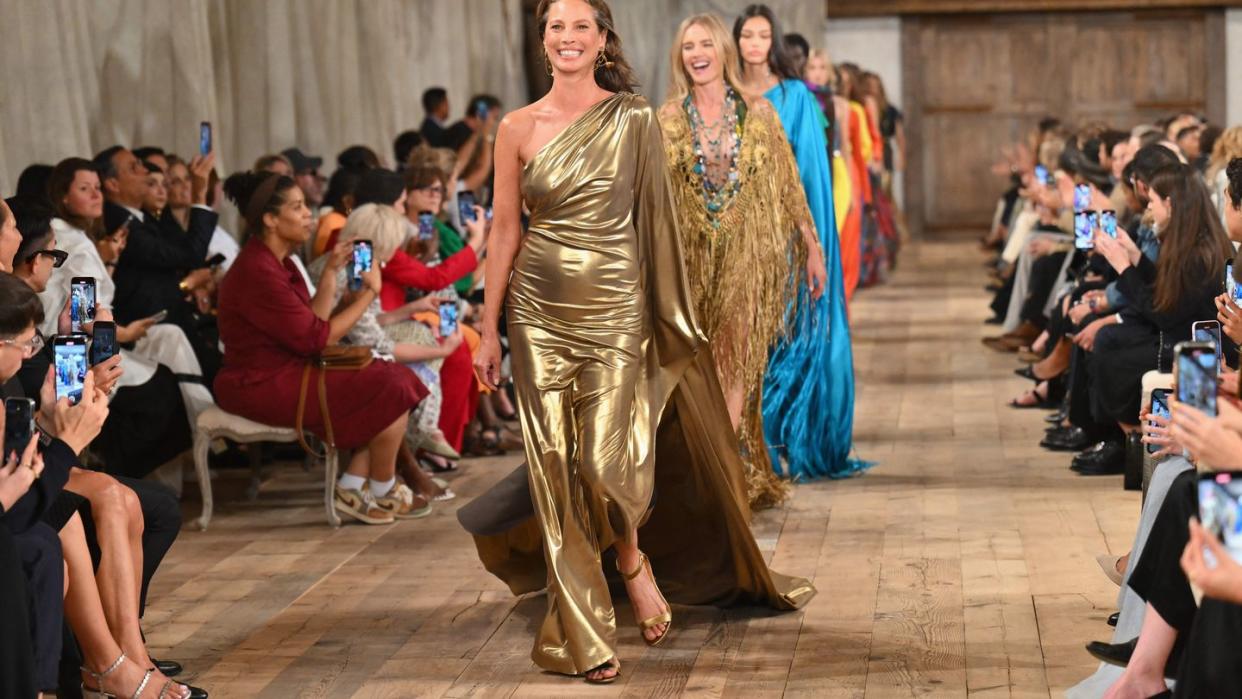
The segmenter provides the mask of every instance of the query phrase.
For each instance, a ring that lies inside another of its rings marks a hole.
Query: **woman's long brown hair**
[[[1209,192],[1196,172],[1185,164],[1175,163],[1160,168],[1153,174],[1149,186],[1157,194],[1170,202],[1171,210],[1169,222],[1160,236],[1161,241],[1153,303],[1154,309],[1159,312],[1169,312],[1189,293],[1207,280],[1222,280],[1225,263],[1233,255],[1233,249],[1213,206]]]

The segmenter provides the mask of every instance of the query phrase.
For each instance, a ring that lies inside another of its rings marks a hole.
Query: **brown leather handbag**
[[[370,347],[354,346],[329,346],[317,357],[307,362],[303,372],[295,420],[295,427],[300,444],[307,453],[315,457],[323,456],[309,446],[306,439],[303,425],[306,401],[312,372],[318,371],[318,399],[324,427],[325,444],[331,448],[335,448],[335,439],[326,394],[326,372],[333,370],[347,370],[356,371],[364,369],[374,360]]]

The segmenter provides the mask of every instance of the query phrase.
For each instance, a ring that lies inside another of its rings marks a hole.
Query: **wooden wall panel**
[[[906,179],[908,217],[915,232],[985,227],[990,219],[997,196],[1008,183],[990,172],[1001,147],[1023,139],[1043,116],[1055,115],[1073,127],[1097,122],[1125,129],[1179,110],[1200,111],[1219,118],[1224,102],[1222,11],[1179,10],[1154,12],[1060,13],[912,17],[903,20],[903,63],[909,151]]]

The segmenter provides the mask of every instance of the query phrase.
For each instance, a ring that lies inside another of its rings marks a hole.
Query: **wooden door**
[[[1070,127],[1101,122],[1123,129],[1182,110],[1201,112],[1219,124],[1224,112],[1223,16],[1219,10],[969,15],[907,17],[903,22],[903,64],[910,162],[907,172],[907,211],[913,227],[932,233],[986,228],[998,197],[1008,181],[991,173],[1002,146],[1023,139],[1043,116],[1058,116]]]

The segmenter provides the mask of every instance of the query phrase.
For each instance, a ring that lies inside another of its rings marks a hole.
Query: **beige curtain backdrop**
[[[489,91],[513,108],[527,102],[523,55],[522,0],[0,0],[5,36],[0,46],[0,193],[11,195],[21,169],[33,162],[53,163],[72,155],[88,157],[109,144],[160,145],[185,155],[196,153],[199,121],[213,121],[221,173],[247,167],[257,155],[297,145],[308,153],[324,156],[330,173],[334,154],[349,144],[364,143],[391,160],[391,139],[404,128],[417,128],[423,118],[420,95],[427,86],[448,87],[454,119],[463,113],[470,93]],[[612,0],[612,7],[628,56],[641,77],[642,91],[658,104],[666,89],[670,41],[680,19],[695,12],[716,12],[729,24],[746,3],[739,0]],[[770,0],[787,31],[823,38],[824,4],[818,0]]]
[[[391,141],[402,129],[417,128],[423,117],[420,99],[423,89],[436,84],[448,88],[455,118],[464,111],[470,93],[492,92],[510,106],[526,102],[522,52],[521,0],[0,0],[0,16],[5,18],[5,39],[0,46],[0,193],[11,195],[21,169],[33,162],[53,163],[70,155],[89,156],[109,144],[160,145],[186,155],[196,153],[199,121],[213,121],[222,173],[248,166],[257,155],[296,145],[329,161],[344,146],[361,142],[391,160]]]

